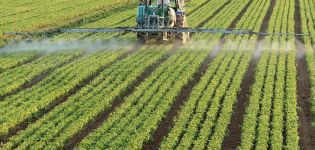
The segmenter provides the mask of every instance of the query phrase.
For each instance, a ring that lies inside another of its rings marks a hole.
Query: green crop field
[[[215,29],[236,29],[258,33],[269,33],[264,35],[249,34],[191,33],[189,41],[185,44],[152,40],[146,43],[138,43],[136,33],[63,33],[53,34],[48,37],[34,36],[25,37],[8,35],[7,32],[36,32],[53,31],[66,28],[99,28],[132,27],[136,26],[136,14],[139,0],[18,0],[12,1],[0,0],[0,150],[59,149],[114,149],[131,150],[135,149],[154,150],[191,150],[218,150],[249,150],[253,149],[266,150],[292,149],[315,150],[315,0],[185,0],[188,26],[192,28]]]

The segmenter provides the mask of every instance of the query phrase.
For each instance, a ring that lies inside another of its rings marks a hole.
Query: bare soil
[[[314,150],[315,148],[315,134],[314,129],[312,126],[312,121],[313,119],[310,106],[311,106],[310,99],[310,91],[311,87],[309,75],[307,68],[305,57],[303,54],[302,57],[300,56],[296,59],[297,67],[297,90],[298,94],[297,99],[298,106],[300,109],[298,112],[299,119],[300,125],[298,130],[299,132],[300,139],[299,144],[301,149],[306,150]],[[300,43],[296,43],[296,46],[298,50],[298,51],[303,51],[298,53],[304,53],[304,48],[302,44]]]
[[[241,126],[243,123],[243,119],[245,114],[246,108],[246,106],[249,100],[251,91],[250,88],[252,84],[253,86],[255,75],[255,69],[259,58],[253,56],[251,60],[245,77],[241,85],[241,89],[239,93],[237,98],[238,100],[235,106],[234,107],[233,113],[231,118],[231,122],[228,128],[229,133],[228,134],[225,138],[222,145],[222,149],[233,150],[238,148],[236,147],[240,144],[241,140]],[[275,4],[275,0],[271,0],[270,3],[271,3],[264,18],[263,23],[260,28],[260,32],[264,32],[267,30],[268,24],[270,18]],[[237,22],[236,22],[230,26],[232,28],[236,26]],[[243,9],[242,13],[245,13],[247,9]],[[239,15],[238,21],[243,15]],[[248,4],[248,6],[246,8],[250,6]]]
[[[230,124],[228,128],[229,133],[228,134],[225,138],[222,145],[222,149],[227,150],[233,150],[237,148],[241,141],[241,126],[243,123],[243,119],[245,114],[246,106],[250,97],[250,88],[253,83],[254,83],[255,73],[256,63],[257,65],[258,60],[253,57],[251,61],[250,62],[246,75],[241,85],[241,89],[237,97],[237,102],[235,106],[234,105],[233,115],[232,115]]]
[[[202,63],[194,77],[181,91],[181,92],[172,105],[170,109],[166,114],[165,116],[159,124],[157,128],[151,137],[151,140],[147,142],[143,145],[142,149],[147,150],[158,150],[163,139],[163,138],[167,136],[170,130],[174,125],[174,119],[178,114],[180,110],[180,109],[187,100],[189,97],[192,91],[194,86],[198,84],[201,78],[201,77],[206,71],[210,63],[213,59],[216,56],[209,54],[208,56]]]
[[[266,32],[269,24],[269,21],[271,17],[276,1],[275,0],[271,0],[270,2],[270,6],[267,11],[267,13],[264,18],[263,21],[262,26],[261,24],[260,32]],[[259,40],[263,39],[265,37],[263,36],[259,36]]]
[[[301,18],[300,6],[299,2],[300,4],[299,0],[295,0],[295,10],[294,14],[295,28],[295,33],[302,33]],[[296,37],[298,40],[303,41],[303,37]]]
[[[201,77],[206,71],[212,59],[216,56],[217,52],[213,52],[215,53],[209,55],[205,61],[202,64],[198,71],[194,77],[194,79],[189,82],[182,90],[180,94],[175,101],[171,108],[159,124],[158,128],[155,131],[151,137],[151,140],[147,142],[143,145],[142,149],[147,150],[155,150],[159,149],[159,147],[163,139],[167,135],[169,131],[174,125],[174,120],[175,116],[177,116],[181,107],[189,97],[192,91],[194,86],[199,83]],[[253,1],[250,1],[233,21],[230,26],[231,27],[235,26],[242,16],[246,11],[248,7],[252,2]],[[201,27],[217,14],[229,3],[232,1],[227,1],[221,8],[217,9],[214,15],[210,16],[198,25],[198,27]],[[225,43],[224,42],[224,39],[222,39],[221,44]]]
[[[296,41],[295,43],[298,53],[296,60],[297,68],[297,90],[298,94],[297,99],[298,106],[300,109],[300,111],[298,111],[299,120],[300,124],[299,129],[298,128],[300,139],[299,144],[301,149],[306,150],[314,150],[315,148],[315,132],[313,126],[312,128],[312,123],[313,119],[310,106],[311,106],[310,99],[311,94],[310,93],[311,86],[309,74],[307,67],[305,56],[305,48],[303,44],[299,41],[303,41],[303,37],[296,37]],[[295,0],[295,32],[297,33],[301,33],[302,31],[301,24],[301,20],[300,7],[299,0]]]

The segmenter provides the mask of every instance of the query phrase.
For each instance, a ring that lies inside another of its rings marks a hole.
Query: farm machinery
[[[287,33],[276,33],[254,32],[249,30],[235,29],[226,29],[192,28],[188,28],[188,23],[186,17],[187,14],[185,10],[185,0],[140,0],[139,3],[136,14],[136,26],[132,27],[103,28],[73,28],[59,29],[47,31],[39,32],[8,32],[4,33],[4,36],[14,36],[19,35],[28,37],[39,36],[43,36],[48,37],[62,33],[124,33],[128,33],[132,32],[136,34],[138,41],[142,42],[146,42],[154,38],[160,41],[174,41],[185,44],[190,38],[190,33],[209,33],[214,34],[218,33],[223,34],[235,34],[240,35],[244,34],[265,36],[272,35],[278,35],[305,36],[305,34]]]
[[[187,22],[185,8],[185,0],[175,0],[171,3],[170,0],[157,0],[156,4],[150,0],[143,0],[138,7],[137,12],[136,20],[138,29],[146,29],[148,32],[137,32],[137,38],[141,41],[146,41],[154,37],[167,41],[170,39],[176,39],[183,43],[187,42],[189,38],[189,32],[171,32],[164,31],[160,32],[155,29],[163,29],[170,28],[168,29],[186,28],[188,27]]]

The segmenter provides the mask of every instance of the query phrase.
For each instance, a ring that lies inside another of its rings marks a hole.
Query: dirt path
[[[315,134],[314,130],[312,126],[312,121],[313,119],[310,106],[311,106],[310,101],[310,91],[311,87],[310,80],[305,57],[305,49],[304,44],[300,42],[304,39],[300,38],[297,38],[295,43],[297,50],[297,56],[296,60],[297,68],[297,95],[298,93],[297,100],[298,106],[300,109],[300,111],[298,111],[299,120],[300,124],[299,129],[298,128],[300,139],[299,144],[301,149],[306,150],[314,150],[315,148]],[[295,32],[297,33],[301,33],[302,29],[301,28],[301,18],[299,0],[295,0]]]
[[[297,67],[297,86],[298,94],[297,101],[298,105],[301,110],[298,113],[300,125],[298,130],[299,132],[300,139],[299,144],[301,149],[306,150],[314,150],[315,148],[315,134],[314,130],[312,126],[312,119],[313,121],[312,114],[310,108],[311,104],[310,103],[310,90],[311,86],[310,83],[309,74],[307,70],[306,60],[304,55],[301,56],[304,56],[296,59]],[[298,47],[298,51],[303,51],[303,48],[301,48],[301,44],[300,46],[296,46]]]

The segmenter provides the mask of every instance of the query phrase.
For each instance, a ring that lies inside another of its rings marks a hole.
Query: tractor
[[[47,38],[62,33],[120,33],[135,33],[137,37],[138,41],[146,43],[150,40],[154,38],[158,41],[177,41],[174,43],[180,43],[184,44],[188,42],[191,33],[225,34],[226,35],[230,34],[235,35],[242,35],[247,34],[247,35],[270,36],[280,36],[284,35],[291,36],[309,36],[309,33],[292,33],[282,32],[276,33],[258,32],[254,32],[250,30],[242,29],[226,29],[204,28],[189,28],[187,23],[185,7],[185,0],[140,0],[137,7],[136,18],[136,25],[131,27],[123,27],[109,28],[105,27],[89,28],[70,28],[51,30],[47,31],[29,32],[6,32],[1,36],[7,37],[11,37],[22,36],[25,40],[25,38],[32,39],[32,36],[36,38],[41,37]]]
[[[156,31],[160,29],[171,28],[188,28],[185,9],[185,0],[142,0],[139,5],[137,9],[136,20],[137,24],[137,28],[141,29],[145,29],[146,32],[137,32],[137,39],[142,42],[146,42],[151,39],[154,38],[165,41],[175,40],[185,44],[189,39],[189,32],[179,32],[181,33],[176,32]]]

